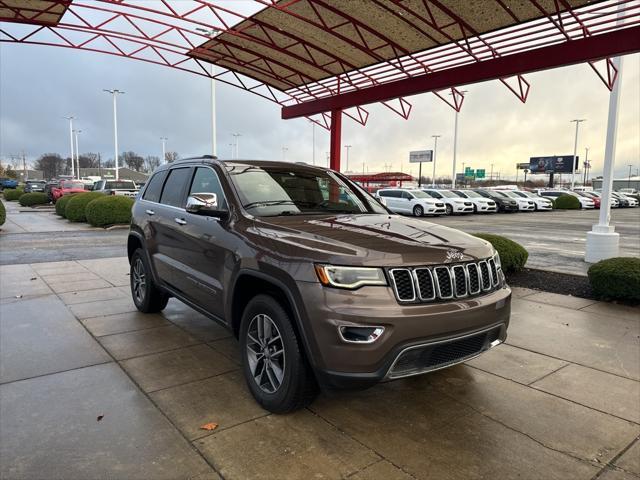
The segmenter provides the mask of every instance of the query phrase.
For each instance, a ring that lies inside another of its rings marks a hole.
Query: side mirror
[[[228,212],[219,208],[217,194],[215,193],[194,193],[187,198],[186,211],[190,213],[208,216],[222,217],[226,216]]]

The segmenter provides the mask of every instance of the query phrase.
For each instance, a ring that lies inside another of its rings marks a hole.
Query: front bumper
[[[505,340],[509,321],[511,292],[507,286],[481,296],[465,299],[406,305],[399,305],[390,287],[364,287],[355,291],[326,288],[317,283],[298,282],[300,293],[305,303],[306,318],[304,324],[312,355],[311,362],[321,385],[328,389],[365,388],[385,379],[399,378],[391,369],[406,349],[426,348],[436,344],[449,344],[469,335],[497,328],[496,344]],[[375,326],[384,327],[384,333],[374,343],[358,344],[344,342],[337,333],[340,326],[364,327]],[[408,375],[413,375],[445,367],[469,359],[466,357],[443,366],[424,364]]]

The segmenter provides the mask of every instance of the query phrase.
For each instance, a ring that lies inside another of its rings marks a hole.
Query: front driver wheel
[[[413,212],[414,216],[418,217],[422,217],[424,214],[424,210],[422,206],[418,205],[416,205],[413,210]]]
[[[243,314],[240,329],[240,345],[245,379],[250,390],[255,399],[263,408],[274,413],[285,413],[305,407],[312,402],[318,392],[315,380],[292,325],[289,316],[282,306],[273,298],[267,295],[257,295],[248,304]]]
[[[447,204],[446,207],[446,214],[448,215],[452,215],[453,213],[453,207],[449,204]]]
[[[142,249],[137,249],[131,257],[130,268],[130,284],[132,296],[135,306],[140,312],[147,313],[155,313],[164,309],[168,303],[169,295],[161,290],[154,284],[150,268]]]

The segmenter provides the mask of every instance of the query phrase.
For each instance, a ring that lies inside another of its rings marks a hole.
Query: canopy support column
[[[330,162],[329,167],[334,170],[340,171],[341,140],[342,109],[336,109],[331,111],[330,147]]]

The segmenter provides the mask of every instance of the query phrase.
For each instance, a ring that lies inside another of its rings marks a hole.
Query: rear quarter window
[[[144,192],[143,199],[148,201],[155,202],[159,202],[163,184],[165,179],[167,175],[167,170],[156,173],[149,182],[147,187]]]

